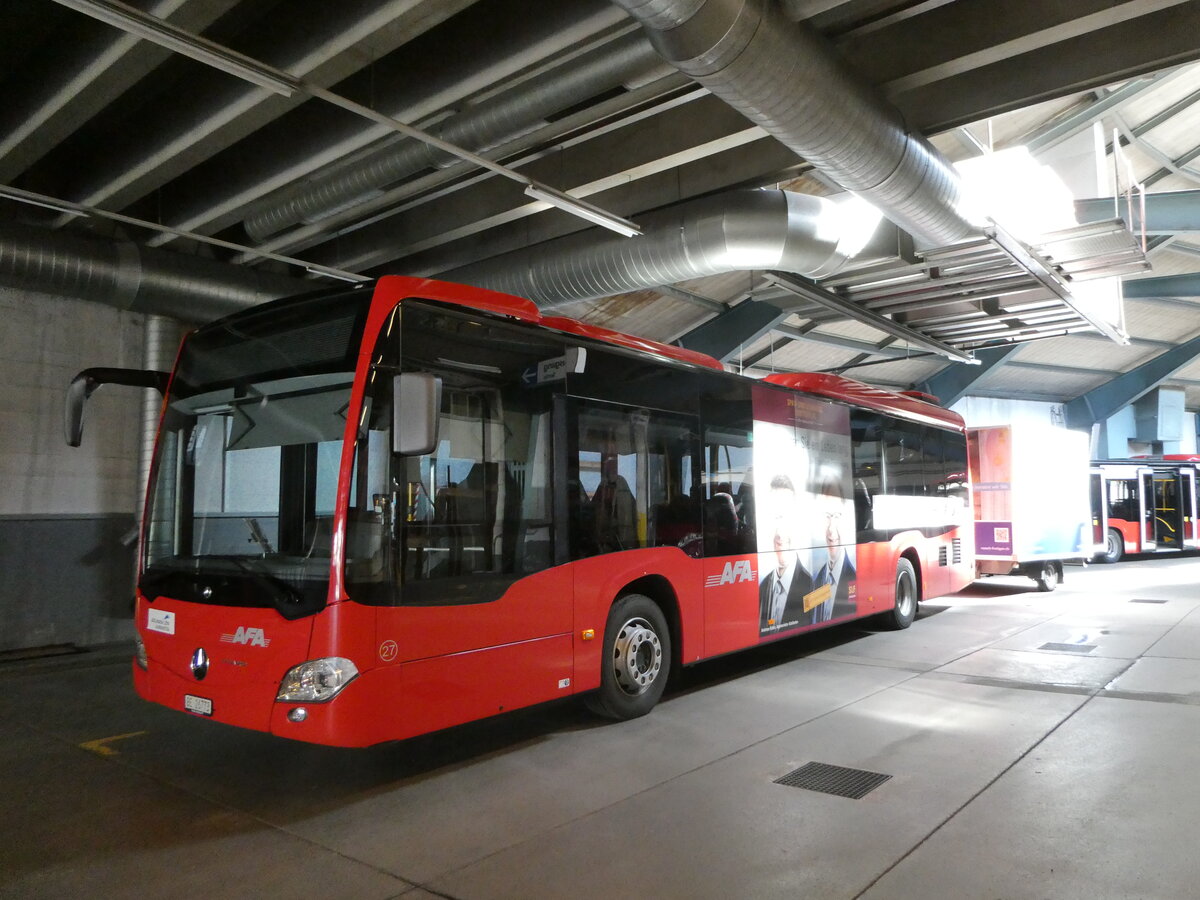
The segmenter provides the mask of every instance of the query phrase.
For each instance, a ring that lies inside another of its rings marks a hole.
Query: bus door
[[[1197,533],[1196,522],[1196,489],[1195,468],[1185,466],[1180,468],[1179,477],[1179,502],[1182,525],[1182,546],[1186,549],[1193,549],[1200,548],[1200,537]]]
[[[1139,468],[1137,472],[1138,492],[1138,502],[1140,517],[1141,551],[1152,551],[1158,547],[1154,472],[1150,469]]]
[[[1104,478],[1102,470],[1093,467],[1089,472],[1090,498],[1092,514],[1092,541],[1096,552],[1102,551],[1106,545],[1108,526],[1107,506],[1104,496]]]
[[[1153,476],[1154,488],[1155,534],[1160,549],[1179,549],[1183,548],[1184,530],[1184,520],[1182,500],[1182,475],[1178,470],[1158,470]]]

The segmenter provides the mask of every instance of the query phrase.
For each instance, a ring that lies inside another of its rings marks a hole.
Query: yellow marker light
[[[593,640],[595,636],[595,632],[594,629],[584,629],[581,634],[582,639],[586,641]]]

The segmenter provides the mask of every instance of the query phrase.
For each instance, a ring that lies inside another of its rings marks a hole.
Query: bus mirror
[[[91,394],[102,384],[118,384],[135,387],[152,388],[165,395],[170,373],[154,371],[111,368],[90,368],[82,371],[73,378],[67,390],[64,409],[64,426],[66,443],[73,448],[81,445],[84,406]]]
[[[441,399],[442,380],[430,374],[418,373],[405,373],[394,377],[393,442],[394,452],[405,455],[422,455],[434,451],[438,441],[438,428]]]

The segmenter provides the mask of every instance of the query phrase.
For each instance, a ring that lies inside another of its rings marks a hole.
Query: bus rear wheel
[[[1101,556],[1101,560],[1105,563],[1116,563],[1122,558],[1124,550],[1124,540],[1120,531],[1114,528],[1109,528],[1107,535],[1105,549]]]
[[[671,639],[665,618],[659,606],[645,595],[629,594],[618,599],[610,610],[604,637],[600,689],[585,697],[586,706],[598,715],[619,720],[631,719],[647,714],[660,699],[669,676],[671,663]]]
[[[918,602],[917,580],[914,568],[908,559],[900,558],[898,561],[895,581],[894,604],[891,610],[882,614],[882,620],[886,627],[897,630],[908,628],[915,619]]]

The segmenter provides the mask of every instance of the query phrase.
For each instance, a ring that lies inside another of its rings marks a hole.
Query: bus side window
[[[704,491],[704,556],[734,555],[756,551],[754,525],[752,469],[752,446],[747,428],[710,427],[705,428],[704,445],[706,472]]]
[[[853,494],[858,535],[856,541],[863,542],[873,540],[874,521],[873,510],[875,497],[884,492],[883,481],[882,448],[883,418],[879,413],[865,410],[851,410],[851,437],[853,472]]]
[[[654,546],[685,546],[700,530],[700,511],[694,495],[696,472],[696,427],[685,417],[607,405],[579,406],[577,464],[580,514],[574,524],[576,557]]]

